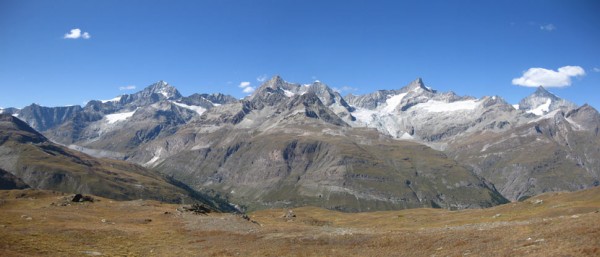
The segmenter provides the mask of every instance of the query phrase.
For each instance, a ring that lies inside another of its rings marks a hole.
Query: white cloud
[[[130,85],[126,86],[123,86],[119,87],[119,90],[132,90],[136,89],[136,86],[134,85]]]
[[[262,75],[257,77],[256,80],[261,83],[265,82],[268,78],[269,77],[265,74]]]
[[[343,86],[340,88],[335,88],[334,86],[333,90],[341,94],[342,92],[347,91],[356,91],[359,89],[357,88],[356,88],[348,86]]]
[[[571,85],[571,78],[585,75],[585,71],[582,67],[578,66],[565,66],[560,68],[556,71],[542,68],[531,68],[524,72],[522,77],[512,79],[512,84],[521,86],[530,87],[544,86],[545,87],[563,87]]]
[[[242,88],[244,93],[251,93],[255,91],[255,87],[252,87],[250,82],[244,81],[246,82],[241,82],[239,85],[240,88]]]
[[[82,33],[81,29],[77,28],[73,29],[71,29],[69,33],[65,34],[63,38],[66,39],[78,39],[80,38],[87,39],[91,38],[91,36],[88,32],[84,32]]]
[[[600,72],[600,68],[596,67],[594,67],[593,70],[595,72]]]
[[[552,24],[546,24],[548,25],[544,25],[540,26],[540,29],[546,31],[552,31],[556,29],[556,27]]]

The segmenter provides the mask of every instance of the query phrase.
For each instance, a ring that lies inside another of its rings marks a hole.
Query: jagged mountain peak
[[[175,99],[180,98],[182,97],[178,90],[174,87],[169,84],[166,81],[160,80],[157,82],[152,84],[144,89],[142,92],[153,93],[158,94],[164,96],[164,98],[169,99]]]
[[[286,83],[281,76],[277,75],[276,75],[264,83],[261,87],[266,87],[264,86],[274,89],[276,89]]]
[[[539,86],[532,94],[526,97],[519,102],[519,109],[539,116],[543,115],[558,109],[565,109],[569,110],[572,109],[577,108],[577,105],[569,101],[565,100],[546,90],[543,86]]]
[[[416,92],[421,91],[421,90],[426,92],[435,93],[436,91],[429,87],[425,86],[424,82],[423,82],[422,78],[419,77],[413,81],[399,90],[402,92],[409,92],[411,91]]]
[[[559,97],[553,94],[546,90],[543,86],[539,86],[534,93],[530,94],[533,96],[540,97],[547,97],[553,99],[559,99]]]

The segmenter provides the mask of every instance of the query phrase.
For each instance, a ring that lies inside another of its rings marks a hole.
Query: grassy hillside
[[[286,209],[270,209],[250,213],[251,222],[232,214],[197,215],[176,210],[178,206],[151,201],[114,201],[102,198],[94,203],[76,203],[66,206],[57,205],[68,195],[47,191],[25,190],[0,191],[0,256],[7,256],[126,256],[424,256],[598,256],[600,252],[600,187],[572,193],[550,193],[534,197],[524,202],[511,203],[486,209],[453,211],[427,208],[396,211],[353,213],[345,213],[312,207],[293,209],[295,217],[285,218]]]

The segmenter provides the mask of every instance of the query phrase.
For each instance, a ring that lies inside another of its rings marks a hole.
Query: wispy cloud
[[[255,87],[252,87],[250,82],[244,81],[246,82],[241,82],[239,85],[239,87],[243,89],[242,91],[245,93],[251,93],[255,91]]]
[[[572,77],[577,77],[585,75],[585,71],[582,67],[578,66],[565,66],[560,68],[556,71],[543,68],[531,68],[524,72],[522,76],[518,78],[514,78],[512,81],[512,84],[521,86],[530,87],[545,86],[543,87],[561,87],[570,86]]]
[[[81,29],[77,28],[73,29],[71,29],[69,33],[64,34],[64,39],[77,39],[81,38],[86,39],[90,39],[91,37],[92,36],[88,33],[90,32],[84,32],[82,33]]]
[[[544,31],[554,31],[556,28],[556,26],[552,24],[548,24],[540,26],[540,29]]]
[[[136,86],[134,85],[126,85],[128,86],[123,86],[119,87],[119,90],[123,91],[124,90],[132,90],[136,89]]]
[[[343,86],[340,88],[334,87],[333,90],[341,94],[343,92],[349,92],[356,91],[359,89],[357,88],[356,88],[348,86]]]
[[[595,72],[600,72],[600,68],[596,67],[594,67],[593,70]]]
[[[261,83],[265,82],[268,78],[269,77],[265,74],[261,75],[256,78],[257,81]]]

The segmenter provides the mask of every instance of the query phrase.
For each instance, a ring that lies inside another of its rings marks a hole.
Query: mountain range
[[[111,158],[110,162],[132,165],[169,177],[207,195],[217,195],[246,209],[257,209],[311,205],[346,211],[359,211],[430,207],[455,209],[485,207],[523,199],[548,191],[577,190],[600,185],[600,114],[590,105],[578,106],[549,92],[541,86],[517,105],[511,105],[498,96],[477,98],[457,95],[452,92],[439,92],[426,86],[420,78],[397,90],[380,90],[369,94],[342,96],[324,83],[300,84],[287,82],[275,75],[244,100],[221,94],[195,94],[185,97],[165,81],[159,81],[134,94],[119,96],[110,100],[93,100],[84,106],[46,107],[33,104],[22,109],[8,108],[0,111],[19,118],[41,134],[37,135],[71,154],[78,150],[91,158]],[[0,166],[35,187],[11,166]]]

